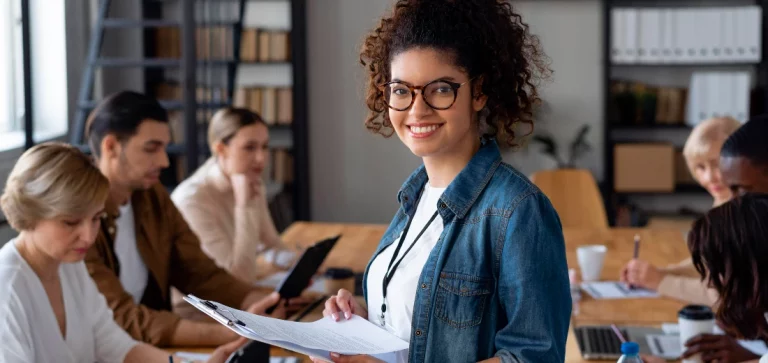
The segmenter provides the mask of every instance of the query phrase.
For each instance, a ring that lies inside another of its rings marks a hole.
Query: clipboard
[[[336,327],[338,323],[323,319],[313,322],[290,322],[249,313],[213,301],[200,299],[192,295],[188,295],[183,298],[193,306],[239,335],[246,338],[302,354],[315,357],[326,362],[331,362],[330,351],[317,347],[305,346],[303,340],[292,334],[285,335],[285,330],[302,329],[307,326],[321,326],[317,329],[329,329],[327,324],[333,324],[332,334],[349,335],[349,331]],[[373,329],[374,338],[367,336],[368,349],[379,350],[381,342],[389,342],[384,344],[396,345],[398,347],[390,351],[384,351],[379,354],[375,352],[371,355],[387,362],[394,362],[396,352],[408,349],[408,343],[374,325],[363,318],[356,316],[348,322],[359,329],[368,330]],[[348,350],[348,346],[339,351],[343,354],[367,354]],[[313,333],[313,329],[308,329],[305,334],[325,334],[323,333]],[[326,343],[336,345],[336,342]]]
[[[329,352],[325,351],[302,347],[281,341],[273,341],[262,337],[256,332],[248,327],[246,323],[237,318],[236,314],[228,309],[229,307],[211,301],[200,299],[193,295],[187,295],[182,298],[193,306],[220,323],[226,326],[242,337],[269,345],[276,346],[284,349],[319,358],[327,362],[331,362]],[[236,358],[231,356],[228,358]]]

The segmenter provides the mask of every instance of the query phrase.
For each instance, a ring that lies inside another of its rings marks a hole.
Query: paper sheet
[[[286,277],[289,273],[286,271],[281,271],[268,276],[260,280],[255,283],[256,286],[272,288],[273,289],[277,288],[280,284]],[[305,291],[323,294],[325,293],[325,278],[319,277],[315,277],[312,284]]]
[[[624,283],[616,281],[605,281],[601,282],[594,282],[582,283],[582,289],[591,295],[595,299],[623,299],[646,298],[656,298],[660,296],[657,293],[646,289],[639,288],[629,289]]]
[[[392,353],[408,349],[408,343],[402,340],[355,314],[352,319],[335,322],[330,317],[309,323],[288,321],[255,315],[212,302],[217,308],[215,313],[195,297],[190,295],[184,298],[191,304],[242,336],[290,350],[328,360],[331,352],[351,355],[356,354],[381,355],[387,359],[390,355],[394,358]],[[245,326],[237,324],[227,325],[227,320],[235,321],[240,320]]]
[[[675,323],[663,323],[662,326],[662,331],[666,334],[678,334],[679,336],[679,325]]]
[[[184,352],[175,352],[174,355],[175,356],[189,360],[205,362],[210,358],[211,354],[207,354]],[[298,358],[294,357],[270,357],[270,363],[297,363],[299,362]]]
[[[680,345],[679,336],[673,335],[660,335],[650,334],[645,336],[647,343],[653,355],[667,359],[676,359],[682,354]]]
[[[682,354],[679,335],[647,335],[646,339],[653,355],[656,355],[665,358],[675,359]],[[757,340],[738,340],[739,344],[743,347],[760,356],[764,355],[768,353],[768,347],[763,341]]]

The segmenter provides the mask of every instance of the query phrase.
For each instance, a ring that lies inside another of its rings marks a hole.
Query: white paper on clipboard
[[[311,323],[287,321],[253,314],[210,301],[201,300],[192,295],[188,295],[183,299],[243,337],[326,360],[330,362],[330,352],[351,355],[361,354],[374,356],[388,362],[394,361],[396,352],[408,349],[409,344],[361,317],[354,315],[352,319],[336,322],[327,317]]]

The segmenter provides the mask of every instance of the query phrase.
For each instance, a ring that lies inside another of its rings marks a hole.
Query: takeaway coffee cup
[[[577,249],[577,257],[581,272],[581,280],[585,282],[590,282],[599,280],[601,273],[607,248],[605,245],[589,245],[587,246],[582,246]]]
[[[680,335],[681,352],[686,351],[685,343],[694,336],[705,333],[712,333],[715,325],[714,314],[709,306],[697,305],[688,305],[678,312],[678,319]],[[701,355],[699,354],[682,361],[684,363],[702,363]]]

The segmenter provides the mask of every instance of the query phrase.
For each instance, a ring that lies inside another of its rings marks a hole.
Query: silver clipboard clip
[[[231,328],[236,328],[240,327],[247,328],[246,324],[237,318],[232,312],[227,309],[223,309],[215,303],[207,300],[203,300],[198,298],[193,295],[186,295],[183,299],[219,322]],[[229,317],[225,316],[224,313],[228,313]]]

